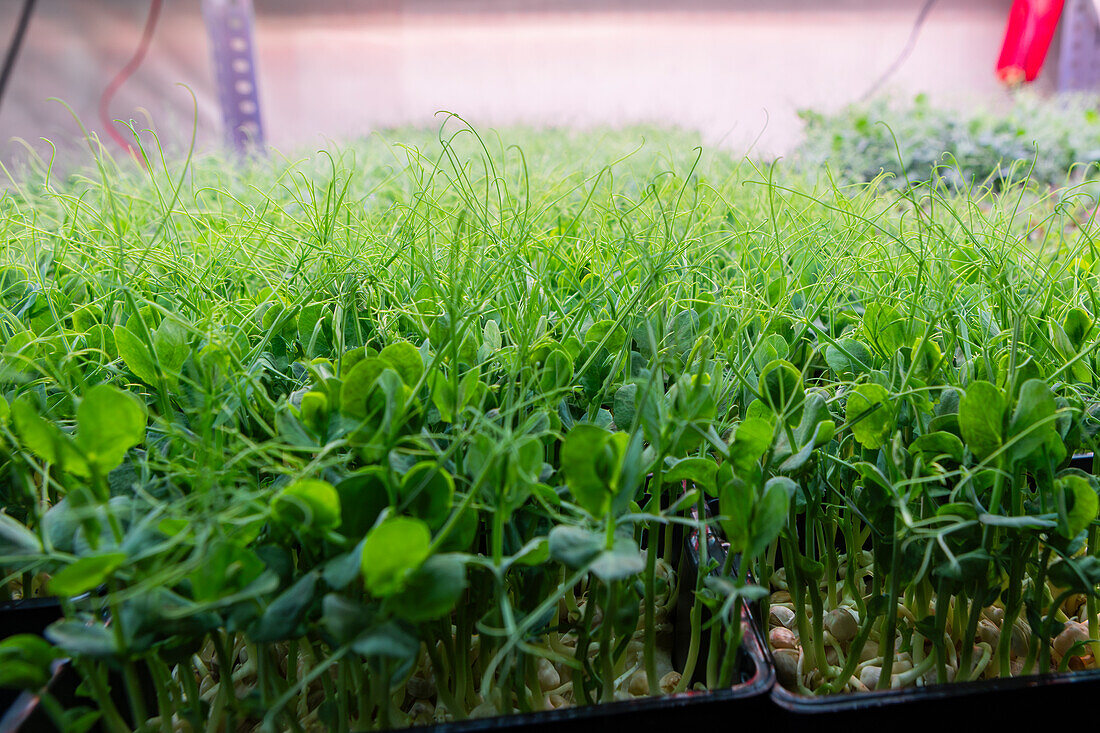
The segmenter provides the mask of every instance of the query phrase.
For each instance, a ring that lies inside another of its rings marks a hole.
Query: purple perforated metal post
[[[1100,20],[1097,3],[1092,0],[1069,0],[1065,6],[1062,19],[1062,37],[1059,62],[1058,87],[1059,91],[1100,91]]]
[[[263,150],[264,135],[259,101],[253,38],[253,8],[251,0],[202,0],[202,8],[212,51],[218,96],[222,109],[227,142],[240,152]]]

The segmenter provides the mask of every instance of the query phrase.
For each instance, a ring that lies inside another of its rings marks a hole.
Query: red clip
[[[1038,76],[1043,64],[1064,5],[1064,0],[1015,0],[1010,11],[1002,49],[996,67],[997,76],[1003,83],[1013,86],[1032,81]]]

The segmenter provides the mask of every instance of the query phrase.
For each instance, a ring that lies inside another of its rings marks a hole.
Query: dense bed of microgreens
[[[1032,184],[1058,187],[1100,177],[1100,99],[1093,95],[1063,95],[1054,100],[1021,93],[1007,109],[993,110],[976,106],[960,109],[936,105],[922,94],[909,103],[884,98],[849,106],[831,115],[808,110],[800,113],[805,125],[805,139],[792,155],[809,172],[828,164],[833,175],[846,182],[870,182],[888,174],[881,182],[891,189],[938,179],[941,185],[967,187],[978,183],[999,188],[1027,178]]]
[[[363,729],[557,707],[737,683],[741,599],[793,609],[777,660],[785,684],[810,692],[854,689],[873,665],[878,687],[1096,664],[1087,638],[1097,639],[1097,479],[1066,465],[1072,453],[1093,450],[1097,393],[1096,201],[1075,190],[1046,194],[1027,185],[947,196],[937,187],[895,193],[810,183],[791,172],[698,150],[692,136],[666,132],[477,134],[460,128],[439,136],[405,132],[402,146],[379,138],[297,159],[149,161],[148,171],[99,156],[93,172],[62,181],[32,170],[0,198],[2,371],[1,594],[60,596],[66,615],[41,641],[19,636],[0,645],[0,682],[40,689],[55,655],[73,657],[92,711],[61,712],[46,694],[47,711],[76,730],[98,717],[107,730]],[[725,562],[704,555],[696,568],[680,562],[680,533],[709,523],[731,544]],[[1027,621],[1023,659],[1009,639],[974,641],[990,607],[1010,629]],[[688,605],[685,655],[672,670],[668,629],[677,600]],[[1063,606],[1082,598],[1072,647],[1051,645],[1073,622]],[[117,679],[127,703],[116,707],[107,688]]]

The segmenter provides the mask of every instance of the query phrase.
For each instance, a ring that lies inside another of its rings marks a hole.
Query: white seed
[[[772,626],[779,626],[791,628],[795,620],[795,614],[793,610],[785,606],[776,605],[769,608],[769,624]]]
[[[1077,643],[1089,639],[1088,628],[1086,624],[1071,621],[1066,623],[1065,628],[1053,639],[1053,649],[1056,659],[1060,661],[1070,650]]]
[[[824,622],[825,627],[839,643],[846,644],[856,637],[858,630],[858,621],[853,611],[845,607],[834,609],[825,615]]]
[[[673,671],[664,675],[659,682],[659,688],[666,694],[671,694],[674,690],[681,680],[681,673]]]
[[[1018,619],[1013,626],[1012,635],[1010,642],[1012,655],[1019,657],[1023,657],[1027,656],[1029,649],[1031,637],[1031,626],[1023,619]]]
[[[540,688],[545,691],[557,688],[561,684],[560,676],[557,671],[549,660],[545,658],[540,658],[537,665],[538,676]]]
[[[984,618],[979,621],[977,632],[978,637],[980,640],[989,644],[991,648],[997,648],[1000,636],[1000,630],[993,622]]]
[[[773,652],[773,658],[775,662],[778,680],[785,686],[792,687],[797,683],[798,673],[799,651],[792,649],[778,649]]]
[[[773,629],[769,632],[769,641],[773,649],[797,649],[799,645],[797,637],[790,629],[781,626]]]
[[[433,722],[435,714],[435,706],[430,702],[426,700],[417,700],[410,708],[408,715],[411,720],[414,724],[426,725]]]
[[[649,690],[647,674],[643,671],[638,671],[631,676],[628,687],[628,690],[632,695],[639,696],[647,695]]]
[[[411,676],[406,684],[406,690],[411,697],[418,699],[425,700],[434,697],[436,693],[436,685],[434,679],[422,677],[418,675]]]

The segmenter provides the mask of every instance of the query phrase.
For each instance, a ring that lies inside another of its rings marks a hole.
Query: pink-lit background
[[[787,152],[799,137],[798,108],[834,109],[860,97],[902,50],[922,0],[638,0],[382,0],[255,0],[260,94],[268,142],[280,148],[315,147],[327,139],[344,139],[399,124],[431,124],[437,110],[454,111],[481,125],[619,125],[637,122],[670,124],[699,130],[707,141],[744,151],[756,140],[756,152],[768,156]],[[40,0],[0,115],[0,159],[18,159],[21,137],[42,151],[44,136],[70,151],[79,130],[65,109],[48,97],[64,98],[91,129],[97,129],[96,104],[103,87],[133,53],[149,6],[141,0]],[[111,105],[113,117],[144,119],[138,109],[147,109],[166,143],[177,146],[189,138],[193,112],[185,83],[197,96],[200,148],[221,143],[220,120],[207,41],[198,0],[167,0],[148,58]],[[1010,0],[941,0],[930,14],[911,56],[891,79],[887,88],[901,97],[925,91],[944,103],[999,100],[1005,97],[993,74]],[[19,2],[0,2],[0,39],[11,32]],[[1057,52],[1057,37],[1039,88],[1049,87]]]

